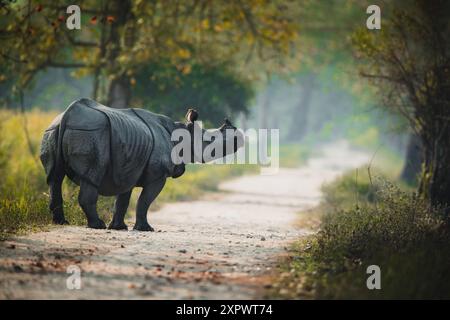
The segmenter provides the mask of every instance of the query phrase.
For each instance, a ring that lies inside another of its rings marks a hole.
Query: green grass
[[[284,144],[280,145],[279,151],[280,159],[280,167],[295,168],[300,166],[304,164],[310,155],[310,148],[306,146],[298,144],[291,143],[289,144]]]
[[[279,276],[269,294],[270,297],[283,298],[350,299],[450,299],[450,236],[439,208],[431,208],[410,189],[388,182],[386,177],[376,168],[371,181],[365,168],[359,169],[358,179],[354,170],[323,188],[324,199],[318,210],[321,222],[317,233],[297,242],[290,248],[289,258],[282,262]],[[366,284],[367,276],[366,271],[367,267],[374,264],[381,268],[381,290],[368,290]],[[395,164],[387,166],[389,174],[398,171]]]

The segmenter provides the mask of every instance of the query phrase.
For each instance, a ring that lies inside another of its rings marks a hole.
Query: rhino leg
[[[119,194],[116,198],[114,206],[113,219],[110,224],[109,223],[108,229],[122,230],[127,230],[128,228],[126,224],[124,223],[124,219],[126,212],[127,211],[132,190],[129,190],[131,191],[121,194]]]
[[[59,178],[55,178],[57,179],[53,179],[49,182],[50,190],[50,203],[49,207],[51,212],[53,216],[53,223],[58,224],[68,224],[65,218],[63,210],[63,203],[62,192],[61,187],[63,179]]]
[[[150,205],[156,198],[159,194],[163,188],[166,181],[165,177],[162,178],[153,182],[153,183],[144,187],[139,197],[137,205],[136,214],[136,222],[134,228],[135,230],[144,231],[154,231],[154,229],[148,224],[147,219],[147,212]]]
[[[88,227],[96,229],[105,229],[106,227],[105,223],[99,218],[96,207],[98,198],[98,192],[97,188],[85,180],[80,180],[80,190],[78,200],[81,207],[86,215],[88,222]]]

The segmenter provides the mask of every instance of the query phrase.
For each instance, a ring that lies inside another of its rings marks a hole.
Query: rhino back
[[[175,123],[170,118],[141,109],[132,109],[147,125],[151,129],[154,136],[154,146],[146,170],[145,179],[140,183],[145,184],[164,175],[165,176],[169,177],[176,175],[175,172],[177,166],[172,162],[171,155],[173,144],[171,140],[171,136]]]
[[[91,100],[83,99],[67,110],[68,114],[65,115],[66,127],[63,140],[63,149],[66,162],[75,175],[88,180],[98,187],[105,184],[103,180],[108,180],[108,184],[114,183],[114,186],[109,186],[111,190],[129,190],[137,183],[147,163],[153,147],[153,140],[149,128],[130,110],[125,109],[119,110],[106,107]]]
[[[109,110],[107,114],[110,122],[111,146],[111,157],[114,182],[118,185],[123,186],[134,186],[141,176],[147,164],[154,147],[154,140],[152,132],[144,122],[131,110]]]
[[[109,125],[106,116],[102,113],[98,111],[91,107],[86,106],[82,101],[72,105],[66,112],[68,114],[65,116],[66,122],[66,128],[70,129],[87,131],[92,130],[97,130],[105,128]]]

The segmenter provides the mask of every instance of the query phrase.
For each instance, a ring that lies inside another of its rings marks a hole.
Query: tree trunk
[[[133,19],[132,8],[130,0],[115,0],[113,3],[113,7],[117,14],[116,21],[112,24],[108,41],[107,41],[110,48],[107,55],[109,74],[114,75],[114,79],[109,83],[107,104],[111,107],[116,108],[128,108],[131,100],[132,93],[131,90],[130,78],[125,70],[116,62],[122,50],[122,45],[129,46],[134,45],[125,38],[122,44],[121,37],[121,30],[123,30],[129,21]]]
[[[260,120],[260,128],[268,129],[269,127],[268,119],[268,115],[270,107],[270,97],[271,91],[270,93],[270,88],[268,85],[268,87],[265,93],[264,92],[263,100],[261,104],[259,122]]]
[[[421,179],[419,191],[425,198],[429,200],[431,205],[436,206],[440,206],[447,217],[449,217],[450,209],[450,127],[449,129],[446,123],[441,126],[445,129],[437,130],[440,134],[436,135],[434,139],[430,139],[430,136],[422,137],[422,141],[424,148],[425,159],[424,160],[424,168]]]
[[[241,112],[239,117],[240,129],[245,130],[243,131],[247,130],[248,125],[247,122],[248,121],[247,116],[244,112]]]
[[[409,137],[405,159],[405,163],[401,175],[401,179],[409,184],[414,185],[418,183],[420,175],[422,169],[422,165],[424,158],[423,154],[422,145],[420,138],[417,134],[411,133]]]
[[[112,80],[109,87],[108,98],[108,106],[114,108],[128,108],[131,100],[131,87],[130,82],[128,77],[122,75],[122,77]]]
[[[315,75],[309,75],[303,83],[301,92],[302,92],[301,99],[296,110],[292,113],[292,121],[289,134],[289,139],[295,142],[297,142],[303,138],[307,132],[308,116],[315,84]]]

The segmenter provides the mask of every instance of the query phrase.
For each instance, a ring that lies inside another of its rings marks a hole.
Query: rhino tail
[[[64,166],[59,155],[61,149],[59,146],[60,142],[60,138],[62,133],[60,129],[60,123],[51,129],[46,131],[42,141],[40,154],[40,158],[45,170],[47,179],[46,178],[46,182],[50,185],[54,181],[62,180],[64,176]]]
[[[65,174],[64,167],[64,163],[62,151],[62,140],[65,129],[65,117],[65,113],[61,120],[61,122],[57,131],[56,137],[56,150],[55,161],[53,170],[52,174],[47,177],[47,180],[54,178],[58,180],[63,178]]]

